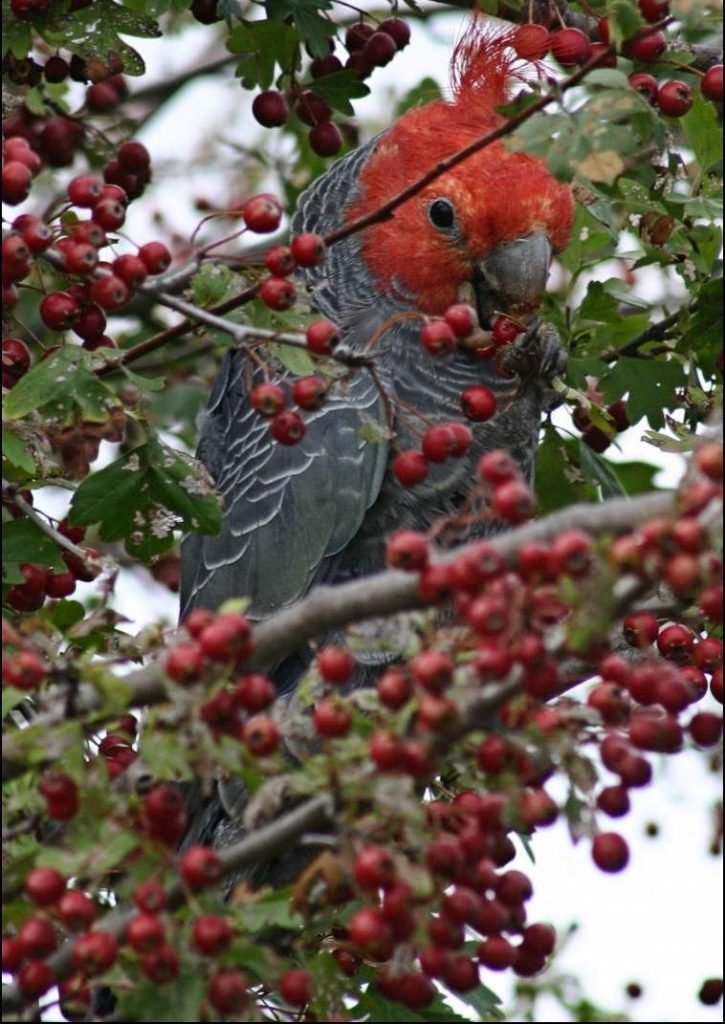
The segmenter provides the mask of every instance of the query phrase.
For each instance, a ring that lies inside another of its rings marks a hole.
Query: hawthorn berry
[[[211,977],[208,988],[208,996],[210,1004],[221,1014],[227,1016],[235,1016],[241,1013],[248,999],[247,984],[247,978],[240,972],[231,968],[227,968],[218,971]]]
[[[495,487],[492,496],[491,502],[493,510],[498,517],[513,524],[520,524],[533,516],[535,509],[535,502],[533,494],[528,485],[522,480],[511,480]]]
[[[263,715],[256,715],[244,725],[242,737],[245,744],[252,754],[256,756],[267,756],[277,749],[281,741],[281,736],[279,728],[273,719]]]
[[[2,665],[2,676],[4,684],[10,685],[22,690],[31,690],[38,686],[48,675],[49,667],[38,653],[28,650],[23,650],[4,657]]]
[[[165,930],[163,924],[155,914],[145,911],[141,911],[130,919],[126,927],[125,940],[136,952],[143,953],[159,948],[165,939]]]
[[[184,882],[192,889],[200,889],[219,881],[222,875],[223,868],[218,852],[210,847],[199,844],[195,844],[188,848],[180,857],[178,863],[178,870]]]
[[[478,464],[478,474],[483,483],[487,483],[495,487],[518,478],[520,474],[518,466],[512,456],[507,452],[501,449],[493,449],[482,456]]]
[[[320,235],[310,232],[303,232],[292,237],[291,248],[292,255],[297,264],[304,267],[315,266],[323,261],[325,253],[325,243]]]
[[[37,998],[47,992],[55,983],[55,975],[50,965],[41,959],[33,959],[23,963],[20,967],[17,979],[18,986],[23,995],[29,998]]]
[[[353,867],[353,872],[355,879],[360,886],[367,889],[389,889],[395,881],[396,875],[395,864],[387,848],[369,845],[362,848],[357,852]]]
[[[451,354],[455,350],[457,343],[456,335],[446,320],[430,320],[423,327],[420,334],[420,340],[423,347],[432,357],[437,358]]]
[[[319,376],[311,375],[297,379],[294,383],[292,389],[292,399],[299,407],[306,411],[314,411],[323,405],[327,396],[328,384]]]
[[[233,937],[233,930],[227,919],[219,914],[209,913],[198,916],[194,921],[192,931],[194,947],[204,955],[215,956],[229,945]]]
[[[592,845],[592,856],[595,863],[602,871],[613,873],[623,870],[629,862],[629,849],[625,840],[618,833],[599,833],[594,839]]]
[[[659,59],[665,52],[667,48],[667,40],[663,33],[642,27],[631,39],[626,41],[623,48],[625,55],[633,59],[645,62],[653,62]]]
[[[80,310],[79,306],[75,299],[67,292],[50,292],[39,303],[39,313],[44,325],[53,330],[62,331],[71,327]]]
[[[165,908],[167,901],[166,893],[161,883],[151,879],[138,883],[132,894],[133,903],[141,910],[151,913],[156,913]]]
[[[428,543],[424,535],[414,530],[400,530],[390,536],[386,545],[386,562],[390,567],[410,571],[419,571],[427,566],[429,559],[429,552]]]
[[[316,703],[313,712],[313,721],[318,735],[328,738],[333,738],[347,734],[351,725],[352,717],[348,708],[338,700],[331,698],[323,698]]]
[[[39,915],[33,915],[25,920],[18,930],[18,938],[22,948],[24,957],[35,959],[42,959],[49,955],[57,947],[57,939],[55,929],[49,918]]]
[[[321,355],[328,355],[333,351],[339,340],[339,330],[331,321],[325,320],[321,320],[309,325],[305,333],[306,342],[309,349],[316,354]]]
[[[333,685],[342,685],[349,680],[356,668],[356,663],[352,654],[347,648],[335,645],[329,645],[319,650],[316,656],[316,664],[321,676],[324,681]]]
[[[700,86],[703,96],[712,101],[721,103],[723,100],[723,65],[720,64],[710,67],[700,80]]]
[[[324,157],[328,157],[336,155],[339,151],[342,145],[342,136],[338,127],[332,121],[317,123],[310,131],[308,136],[311,148],[318,155]]]
[[[512,36],[512,46],[518,57],[525,60],[538,60],[546,56],[551,47],[551,36],[549,30],[540,24],[528,23],[517,27]]]
[[[61,920],[67,929],[72,932],[88,930],[96,918],[97,912],[95,903],[87,894],[78,889],[72,889],[65,892],[61,897],[58,903],[58,913]]]
[[[283,311],[292,307],[296,300],[296,291],[292,282],[287,278],[271,276],[262,281],[259,287],[259,298],[270,308],[277,311]]]
[[[237,613],[222,613],[215,616],[213,620],[200,633],[198,639],[199,645],[204,654],[213,661],[243,660],[252,652],[251,625],[246,617]]]
[[[461,409],[466,418],[474,422],[484,422],[488,420],[497,412],[497,400],[494,392],[484,386],[472,386],[461,392]]]
[[[694,100],[692,90],[688,84],[679,80],[674,80],[665,83],[657,89],[656,104],[664,115],[677,118],[687,113],[692,107]]]
[[[571,27],[567,27],[551,32],[549,41],[551,54],[562,66],[567,67],[585,63],[591,55],[591,44],[585,33],[579,29]]]
[[[54,868],[41,866],[31,870],[25,880],[23,888],[26,895],[38,906],[47,906],[57,902],[65,891],[66,887],[66,878]]]
[[[269,251],[265,256],[265,265],[272,275],[282,277],[289,276],[295,269],[296,265],[292,250],[287,246],[276,246]]]
[[[402,19],[395,17],[383,20],[378,26],[378,31],[386,33],[392,37],[396,44],[397,49],[401,50],[407,46],[410,40],[411,32],[408,23]]]
[[[160,946],[142,954],[140,961],[141,972],[152,981],[158,984],[165,984],[175,979],[178,975],[180,967],[180,962],[177,950],[170,943],[165,943]]]
[[[253,232],[262,234],[274,232],[279,226],[281,220],[283,209],[281,204],[275,196],[267,193],[261,193],[249,199],[242,207],[241,214],[248,228]]]
[[[292,1006],[302,1007],[311,1001],[313,992],[312,977],[307,971],[294,968],[287,971],[280,979],[278,985],[280,993],[285,1001]]]
[[[285,446],[292,446],[300,442],[304,436],[306,430],[304,421],[299,414],[292,410],[286,410],[280,412],[270,419],[270,433],[274,440]]]

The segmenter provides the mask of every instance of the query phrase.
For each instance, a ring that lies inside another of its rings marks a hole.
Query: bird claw
[[[504,350],[505,367],[508,371],[516,373],[524,383],[535,381],[549,385],[553,379],[565,371],[568,359],[567,353],[562,346],[557,330],[552,324],[535,320],[517,341]]]

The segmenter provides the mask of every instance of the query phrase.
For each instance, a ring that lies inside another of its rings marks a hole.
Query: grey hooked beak
[[[475,265],[472,281],[481,326],[487,329],[496,313],[501,312],[525,318],[537,308],[546,286],[552,253],[547,236],[539,231],[525,237],[497,246],[482,260]]]

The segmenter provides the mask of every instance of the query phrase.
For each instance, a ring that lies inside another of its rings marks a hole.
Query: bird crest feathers
[[[526,71],[539,70],[536,62],[524,61],[517,57],[512,48],[513,29],[499,25],[478,13],[469,20],[465,31],[454,48],[450,68],[450,76],[455,104],[474,108],[484,115],[492,113],[497,106],[506,102],[510,97],[511,88],[516,82],[523,83],[527,81]]]

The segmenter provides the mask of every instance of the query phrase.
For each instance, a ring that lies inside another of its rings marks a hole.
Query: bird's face
[[[561,250],[568,240],[573,214],[571,191],[552,176],[542,160],[504,149],[496,142],[438,178],[423,191],[397,208],[391,218],[365,230],[362,253],[382,290],[426,314],[441,315],[452,303],[464,301],[476,306],[482,326],[487,327],[497,313],[504,312],[526,319],[537,307],[546,284],[552,253]],[[462,124],[451,138],[451,124],[443,125],[430,154],[425,151],[424,138],[406,133],[400,138],[385,139],[361,176],[362,197],[355,205],[355,212],[381,204],[443,157],[483,134],[480,121],[473,125]],[[408,156],[412,145],[417,156],[413,162]]]

